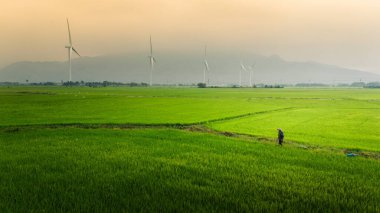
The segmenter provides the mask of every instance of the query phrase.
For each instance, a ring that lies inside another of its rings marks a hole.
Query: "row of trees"
[[[138,83],[134,82],[128,83],[112,82],[108,81],[98,82],[90,82],[78,81],[74,82],[70,81],[71,82],[63,82],[62,85],[65,86],[79,86],[98,87],[103,87],[116,86],[120,86],[139,87],[146,87],[149,85],[146,83]]]
[[[77,86],[100,87],[115,87],[119,86],[138,87],[146,87],[150,86],[146,83],[138,83],[134,82],[128,83],[112,82],[108,81],[98,82],[91,82],[77,81],[75,82],[63,82],[59,83],[53,82],[28,83],[26,85],[38,86],[58,86],[62,85],[65,86]],[[350,84],[341,84],[333,85],[317,83],[300,83],[292,85],[293,84],[273,84],[275,85],[267,84],[257,84],[253,85],[253,88],[273,88],[296,87],[347,87],[370,88],[380,88],[380,82],[371,82],[367,83],[361,82],[354,82]],[[164,84],[155,86],[196,86],[199,88],[203,88],[210,87],[214,88],[219,87],[226,87],[239,88],[239,85],[223,86],[209,86],[204,83],[200,83],[196,84],[190,84],[166,85]],[[0,82],[0,85],[5,86],[10,86],[25,85],[25,82],[24,84],[17,82]]]
[[[348,87],[367,88],[380,88],[380,82],[371,82],[367,83],[361,82],[354,82],[350,84],[348,83],[342,83],[334,85],[329,84],[317,83],[307,83],[287,84],[273,84],[275,85],[267,84],[259,84],[253,85],[253,88],[275,88],[294,87]],[[199,88],[204,88],[209,87],[204,83],[198,83],[197,86]],[[241,87],[237,85],[233,85],[229,87],[236,88]],[[211,87],[216,87],[214,86],[208,86]],[[219,87],[221,86],[216,86]]]
[[[368,83],[363,87],[366,88],[380,88],[380,82],[370,82],[372,83]]]
[[[380,82],[371,82],[367,83],[363,82],[354,82],[350,84],[348,83],[342,83],[334,85],[325,84],[317,83],[302,83],[296,84],[293,86],[300,87],[332,87],[330,86],[339,87],[350,87],[367,88],[380,88]]]
[[[260,84],[256,84],[258,85],[253,85],[252,88],[284,88],[284,85],[276,85]],[[199,88],[206,88],[208,87],[207,84],[203,83],[198,83],[197,86]],[[208,86],[211,88],[219,88],[219,87],[223,88],[223,87],[225,88],[226,86]],[[233,85],[228,87],[236,88],[240,88],[241,87],[237,85]]]
[[[98,87],[119,86],[139,87],[146,87],[149,85],[146,83],[139,83],[133,82],[129,83],[111,82],[107,81],[99,82],[90,82],[78,81],[72,82],[74,81],[63,82],[59,83],[55,82],[45,82],[33,83],[29,83],[9,82],[0,82],[0,85],[5,86],[15,86],[22,85],[41,86],[79,86]]]

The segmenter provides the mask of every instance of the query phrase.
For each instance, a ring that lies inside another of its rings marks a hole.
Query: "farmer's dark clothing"
[[[278,130],[278,141],[280,145],[282,145],[284,137],[284,132],[283,134],[282,130]]]

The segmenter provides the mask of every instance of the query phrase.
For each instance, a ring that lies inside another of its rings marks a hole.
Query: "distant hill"
[[[264,83],[268,84],[283,83],[348,83],[362,80],[363,82],[376,81],[380,81],[380,76],[375,74],[366,72],[313,62],[292,62],[286,61],[278,56],[272,56],[268,57],[255,54],[245,54],[243,60],[239,56],[243,54],[231,54],[223,52],[214,53],[210,53],[208,60],[210,68],[209,77],[210,84],[220,85],[221,84],[238,84],[239,80],[240,62],[242,61],[248,69],[251,64],[256,64],[253,70],[253,79],[254,83]],[[102,81],[133,82],[149,82],[149,72],[150,74],[147,54],[137,53],[133,54],[99,56],[95,57],[87,57],[77,58],[73,60],[72,70],[73,81]],[[156,55],[157,61],[153,76],[154,83],[197,83],[203,81],[203,59],[201,54],[162,53]],[[10,81],[15,82],[42,82],[49,81],[53,82],[68,81],[68,62],[17,62],[6,67],[0,70],[0,82]],[[249,72],[243,72],[243,84],[247,85],[249,81]]]

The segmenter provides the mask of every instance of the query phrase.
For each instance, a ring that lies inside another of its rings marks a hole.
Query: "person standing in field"
[[[283,146],[282,145],[284,137],[284,133],[283,133],[282,129],[278,128],[277,131],[278,129],[278,141],[279,145]]]

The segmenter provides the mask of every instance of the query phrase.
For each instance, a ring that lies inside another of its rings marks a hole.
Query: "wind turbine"
[[[207,45],[205,45],[204,60],[204,71],[203,75],[204,73],[204,79],[203,81],[206,85],[206,72],[210,71],[209,70],[209,66],[207,60]]]
[[[153,75],[154,65],[156,62],[156,60],[154,56],[153,55],[152,39],[150,35],[150,55],[148,56],[150,64],[150,86],[152,86],[152,79]]]
[[[255,62],[253,65],[249,66],[250,74],[250,87],[252,87],[253,86],[252,81],[253,69],[256,65]]]
[[[247,71],[247,70],[243,63],[241,61],[240,66],[241,68],[239,76],[239,85],[241,88],[242,84],[242,71]]]
[[[79,57],[80,55],[75,49],[72,44],[72,40],[71,35],[69,23],[68,18],[67,21],[68,30],[69,40],[69,45],[67,45],[64,47],[68,49],[69,65],[69,82],[73,81],[72,80],[72,67],[71,69],[72,64],[71,59],[72,51],[74,51]]]

